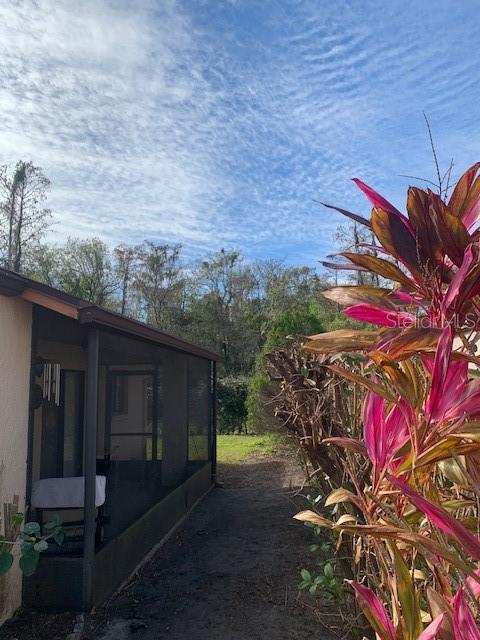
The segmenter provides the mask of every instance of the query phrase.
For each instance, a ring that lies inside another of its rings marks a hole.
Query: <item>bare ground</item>
[[[299,602],[297,595],[299,571],[306,562],[306,545],[311,542],[310,531],[291,519],[297,508],[291,497],[291,487],[298,482],[294,467],[286,459],[259,458],[220,469],[219,475],[224,487],[212,490],[196,508],[185,522],[132,582],[92,619],[93,628],[88,637],[92,640],[162,640],[252,640],[268,638],[272,640],[330,639],[314,613]]]
[[[298,467],[286,456],[280,455],[274,458],[254,457],[241,464],[231,464],[219,468],[219,478],[224,487],[212,489],[175,533],[125,588],[89,619],[88,640],[265,640],[291,640],[344,638],[343,633],[328,633],[325,622],[338,615],[338,604],[314,611],[314,600],[304,596],[305,605],[298,599],[299,570],[311,562],[306,547],[312,540],[310,531],[292,519],[292,515],[306,504],[300,500],[294,500],[292,488],[299,484]],[[72,630],[75,617],[71,614],[50,615],[24,611],[0,629],[0,640],[63,640]]]

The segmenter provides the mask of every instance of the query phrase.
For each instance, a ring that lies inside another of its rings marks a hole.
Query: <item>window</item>
[[[139,460],[148,461],[161,459],[161,442],[158,436],[158,417],[156,413],[154,388],[155,372],[130,370],[122,373],[117,372],[112,375],[111,391],[112,395],[112,413],[110,421],[110,434],[111,438],[110,449],[111,459],[119,461]]]
[[[112,410],[114,415],[123,415],[128,413],[128,379],[126,375],[113,375],[112,382]]]

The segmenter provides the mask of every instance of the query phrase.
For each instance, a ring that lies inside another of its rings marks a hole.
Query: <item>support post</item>
[[[152,387],[153,385],[152,394],[152,462],[157,461],[158,455],[157,446],[158,448],[158,398],[159,376],[159,367],[156,363],[153,376]]]
[[[32,311],[32,322],[31,345],[29,401],[27,459],[26,497],[27,516],[29,521],[31,518],[31,510],[32,474],[33,461],[34,425],[35,416],[36,382],[35,370],[38,339],[38,308],[33,304]]]
[[[97,328],[90,328],[88,335],[87,362],[86,407],[86,414],[84,440],[84,476],[85,480],[84,495],[84,537],[83,560],[83,608],[86,613],[92,609],[93,588],[93,576],[95,557],[95,516],[96,466],[97,417],[98,405],[98,373],[99,351],[99,333]]]
[[[162,444],[162,486],[169,487],[176,487],[184,481],[187,466],[188,444],[188,356],[172,351],[164,359],[164,371],[163,388],[164,394],[163,405]]]
[[[212,402],[211,429],[211,454],[212,458],[211,462],[212,474],[212,483],[216,484],[217,456],[217,364],[214,360],[212,363]]]

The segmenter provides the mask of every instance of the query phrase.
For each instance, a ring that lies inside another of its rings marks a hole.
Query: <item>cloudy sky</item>
[[[42,166],[53,182],[49,201],[58,223],[49,238],[60,243],[67,235],[100,237],[110,244],[150,240],[181,243],[192,257],[221,247],[242,249],[248,257],[275,257],[312,266],[330,250],[339,216],[314,204],[316,198],[366,213],[369,209],[349,178],[357,175],[403,207],[407,180],[398,174],[413,174],[432,179],[434,172],[422,111],[429,116],[442,166],[455,161],[454,174],[480,158],[480,102],[478,28],[478,2],[455,1],[278,0],[131,0],[3,0],[0,5],[0,163],[12,163],[21,157]]]

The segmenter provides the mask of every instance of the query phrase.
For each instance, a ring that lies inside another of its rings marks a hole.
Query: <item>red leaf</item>
[[[405,401],[400,401],[390,409],[385,416],[385,400],[372,392],[368,392],[365,400],[364,411],[364,440],[370,460],[379,468],[383,469],[390,464],[394,455],[408,439],[409,432],[406,417],[411,415],[411,409]]]
[[[450,361],[453,343],[453,337],[454,333],[452,328],[449,324],[443,331],[438,342],[432,375],[431,388],[426,406],[426,410],[429,415],[435,412],[443,391]]]
[[[446,310],[453,302],[457,298],[458,294],[472,263],[474,259],[473,246],[469,245],[465,251],[461,265],[455,274],[447,290],[443,303],[443,309]]]
[[[471,190],[474,185],[475,177],[480,167],[480,163],[475,163],[459,178],[453,191],[448,203],[448,206],[454,216],[461,218],[468,214],[475,202],[475,198],[472,200]]]
[[[359,187],[369,200],[373,207],[382,209],[389,212],[393,213],[400,217],[410,227],[408,220],[401,212],[382,196],[372,188],[357,178],[353,178],[353,180],[358,187]]]
[[[368,304],[358,304],[347,307],[343,310],[344,315],[353,319],[373,324],[392,328],[399,327],[406,327],[415,324],[415,317],[412,313],[390,310]]]
[[[423,512],[428,519],[437,527],[456,540],[472,558],[479,562],[480,558],[480,540],[460,523],[449,515],[447,511],[437,505],[435,505],[413,490],[407,483],[400,479],[389,475],[388,478],[392,484],[398,488],[403,494],[407,496],[412,504],[418,509]]]
[[[391,620],[383,604],[372,590],[357,582],[353,581],[348,581],[356,592],[357,598],[364,613],[375,631],[379,636],[381,640],[396,640],[396,634]]]
[[[370,221],[362,216],[336,206],[328,204],[322,202],[321,204],[326,207],[337,211],[343,215],[347,217],[360,224],[369,228],[371,227]]]
[[[457,592],[453,602],[453,624],[455,636],[455,640],[480,640],[480,632],[476,624],[472,613],[467,604],[463,595],[463,590],[460,588]]]
[[[372,212],[371,220],[373,232],[382,246],[391,256],[400,261],[414,274],[421,278],[423,274],[417,243],[409,225],[407,226],[403,220],[391,212],[376,208]]]
[[[444,619],[444,613],[442,613],[434,619],[422,633],[418,636],[417,640],[435,640],[437,634],[441,626]]]

